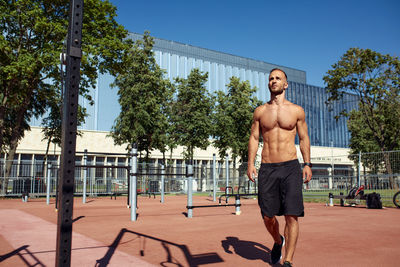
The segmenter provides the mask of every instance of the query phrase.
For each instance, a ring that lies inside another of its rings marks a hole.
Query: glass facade
[[[172,82],[175,77],[186,78],[192,69],[197,68],[204,72],[208,72],[207,90],[211,93],[220,90],[227,92],[226,86],[232,76],[238,77],[243,81],[249,81],[250,85],[258,89],[255,94],[257,98],[264,102],[268,101],[270,97],[268,86],[268,78],[270,70],[277,67],[282,69],[288,74],[289,88],[286,95],[289,100],[303,107],[306,113],[311,143],[314,146],[348,147],[350,135],[347,129],[346,120],[342,118],[337,121],[333,117],[344,108],[350,110],[357,107],[356,96],[346,95],[344,100],[333,106],[333,110],[329,111],[325,104],[327,97],[324,88],[313,86],[306,84],[306,72],[301,70],[246,58],[166,40],[154,38],[154,51],[156,62],[161,68],[166,70],[166,75]],[[114,79],[111,75],[100,74],[95,88],[90,91],[95,103],[93,107],[81,97],[79,101],[82,106],[86,108],[89,115],[81,129],[99,131],[110,131],[112,126],[120,111],[117,93],[118,89],[110,86]],[[134,41],[143,38],[140,34],[131,33],[129,37]],[[40,126],[41,119],[30,122],[34,126]]]
[[[343,100],[339,101],[332,106],[332,110],[329,110],[325,103],[328,99],[328,96],[323,88],[300,83],[290,82],[289,87],[286,92],[286,96],[288,100],[303,107],[306,114],[306,120],[308,127],[311,145],[318,146],[348,147],[349,144],[350,134],[347,128],[347,120],[342,117],[337,120],[334,117],[339,114],[341,110],[345,109],[349,111],[357,108],[358,97],[355,95],[345,94]],[[298,144],[298,137],[296,137],[296,144]]]

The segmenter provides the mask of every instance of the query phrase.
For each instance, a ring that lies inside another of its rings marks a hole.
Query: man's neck
[[[284,104],[285,100],[285,95],[283,91],[281,94],[271,94],[271,98],[269,102],[271,104],[281,105]]]

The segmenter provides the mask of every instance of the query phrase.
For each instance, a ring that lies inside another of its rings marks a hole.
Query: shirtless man
[[[299,106],[292,103],[285,99],[285,91],[288,87],[287,77],[284,71],[279,69],[274,69],[270,72],[268,85],[271,95],[271,100],[255,109],[248,148],[248,168],[247,175],[252,182],[257,174],[254,163],[259,143],[260,132],[263,140],[262,161],[258,177],[258,201],[265,226],[273,238],[275,243],[271,252],[271,263],[276,265],[282,258],[281,248],[285,245],[285,251],[284,266],[291,266],[299,232],[298,217],[304,217],[304,210],[302,192],[302,184],[310,182],[312,175],[310,157],[310,144],[304,110]],[[304,161],[304,167],[302,173],[297,157],[295,142],[296,132],[300,141],[300,148]],[[286,224],[284,230],[284,237],[280,235],[278,222],[275,216],[285,215]]]

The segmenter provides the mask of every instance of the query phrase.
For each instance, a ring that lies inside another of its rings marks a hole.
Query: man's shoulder
[[[301,111],[304,109],[300,106],[287,100],[286,99],[285,105],[288,105],[290,108],[295,109]]]
[[[256,108],[254,112],[256,113],[261,112],[266,109],[266,104],[263,104],[257,107]]]

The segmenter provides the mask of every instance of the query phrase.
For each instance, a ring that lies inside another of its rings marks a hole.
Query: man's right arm
[[[254,163],[258,148],[259,140],[259,130],[260,132],[259,125],[259,120],[258,116],[259,110],[257,107],[253,115],[253,122],[251,127],[251,131],[249,140],[248,149],[248,167],[247,174],[249,179],[254,182],[254,178],[253,177],[257,176],[257,173],[255,168]]]

